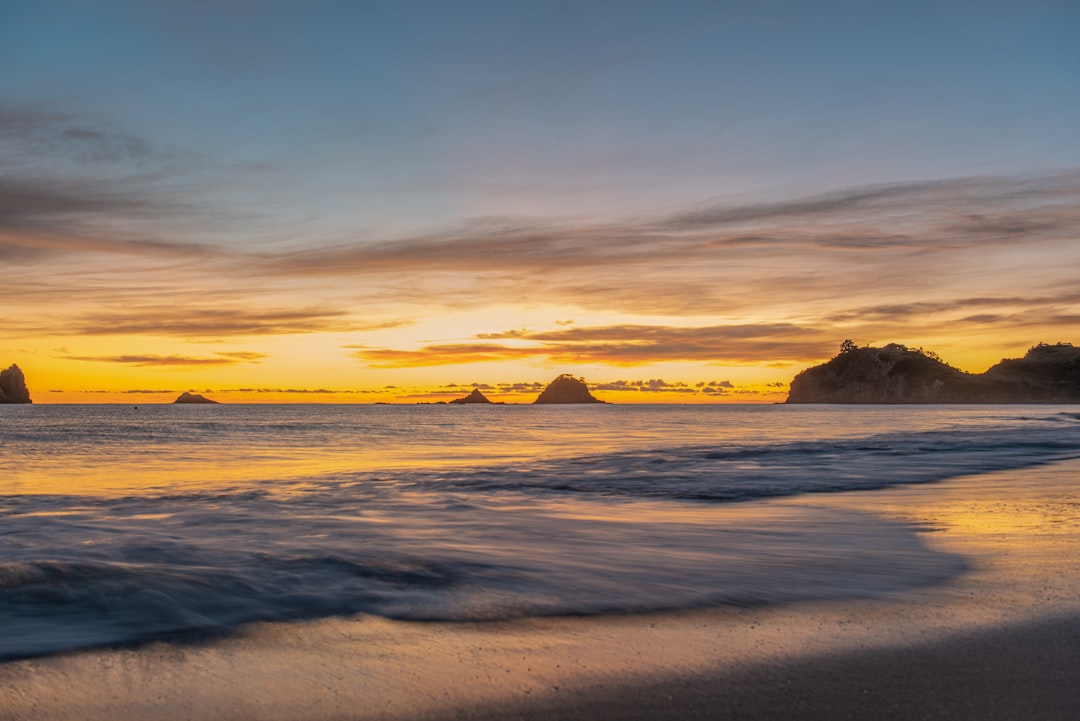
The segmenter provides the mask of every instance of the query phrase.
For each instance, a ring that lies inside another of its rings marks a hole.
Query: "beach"
[[[1075,719],[1080,703],[1080,510],[1080,462],[1073,460],[876,491],[804,495],[767,501],[775,507],[810,506],[878,514],[916,527],[922,544],[963,558],[967,570],[942,583],[872,598],[794,603],[760,607],[699,608],[682,612],[454,623],[401,621],[364,615],[303,622],[252,624],[226,637],[77,652],[0,664],[0,719],[241,719],[720,718]]]

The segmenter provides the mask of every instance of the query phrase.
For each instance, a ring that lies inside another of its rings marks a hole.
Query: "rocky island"
[[[493,404],[479,389],[473,389],[473,391],[467,396],[449,401],[449,404]]]
[[[31,404],[32,402],[23,372],[17,365],[13,364],[7,369],[0,371],[0,403],[7,404]]]
[[[172,404],[219,404],[219,402],[208,398],[200,394],[187,392],[183,392]]]
[[[892,343],[882,347],[858,347],[846,340],[838,355],[825,363],[802,371],[793,379],[786,403],[916,404],[927,403],[1080,403],[1080,349],[1068,343],[1047,344],[1041,343],[1033,347],[1021,359],[1005,359],[981,374],[966,373],[943,362],[935,353]]]
[[[570,404],[593,403],[603,403],[605,402],[592,396],[584,379],[576,378],[569,374],[562,374],[551,382],[541,393],[533,404]]]

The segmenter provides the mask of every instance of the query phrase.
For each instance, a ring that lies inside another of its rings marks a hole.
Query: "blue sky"
[[[553,271],[559,258],[589,260],[600,243],[615,257],[624,242],[643,248],[642,228],[697,212],[768,207],[909,184],[944,182],[949,192],[882,211],[874,230],[933,216],[950,203],[957,218],[986,214],[998,201],[1049,183],[1057,188],[1025,211],[1072,208],[1071,178],[1080,164],[1080,5],[1073,2],[729,2],[5,2],[0,8],[0,232],[8,233],[0,254],[31,277],[57,254],[104,256],[123,280],[101,271],[86,298],[92,306],[103,285],[158,287],[166,261],[189,247],[252,264],[307,268],[352,257],[356,283],[371,291],[359,299],[328,283],[328,267],[256,284],[237,304],[294,307],[297,303],[372,318],[374,323],[409,324],[446,312],[445,302],[420,311],[424,294],[465,297],[469,308],[499,306],[488,324],[474,318],[472,335],[497,332],[517,297],[480,293],[465,267],[418,267],[409,252],[467,258],[494,232],[514,239],[516,246],[482,256],[491,273],[521,273],[519,266],[488,261],[516,254],[551,270],[564,293],[548,299],[528,292],[526,319],[539,307],[620,326],[610,313],[646,313],[646,302],[627,303],[613,276],[593,283]],[[970,237],[971,254],[952,259],[959,276],[920,288],[927,271],[911,257],[910,276],[851,255],[832,266],[839,277],[857,268],[886,279],[884,294],[916,293],[900,302],[938,303],[994,295],[1009,261],[983,267]],[[831,271],[818,239],[802,261],[728,252],[714,282],[737,287],[802,265],[825,277]],[[1026,219],[1024,269],[1007,296],[1026,297],[1061,268],[1060,234],[1073,226],[1057,218],[1053,237],[1033,239]],[[677,307],[679,257],[668,254],[670,285],[646,290],[657,300],[656,318],[695,314]],[[763,297],[760,311],[731,310],[726,321],[792,321],[788,306]],[[821,217],[795,228],[789,211],[769,220],[768,233],[807,233]],[[701,258],[684,257],[688,277],[705,283]],[[798,303],[840,302],[815,286]],[[430,338],[397,336],[385,342],[421,349]],[[700,316],[723,314],[734,302],[703,305]],[[37,304],[29,314],[54,318],[63,311]],[[828,221],[848,227],[867,218],[856,213]],[[206,274],[236,275],[203,259]],[[928,337],[930,318],[907,336]],[[664,253],[675,247],[666,235],[655,247]],[[376,264],[385,274],[374,279],[364,273]],[[1009,334],[1008,348],[1027,342]]]
[[[319,231],[432,227],[483,215],[590,215],[676,208],[721,199],[787,197],[865,183],[1033,171],[1074,166],[1079,156],[1080,7],[1073,3],[634,3],[630,2],[282,3],[9,2],[4,4],[0,88],[7,104],[73,115],[90,128],[137,136],[159,151],[187,155],[187,174],[213,173],[217,198],[265,213],[286,202],[295,218],[314,216]]]

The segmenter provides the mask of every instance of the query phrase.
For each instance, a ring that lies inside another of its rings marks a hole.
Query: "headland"
[[[933,352],[892,343],[882,347],[856,347],[848,341],[842,346],[839,354],[827,362],[802,371],[792,381],[787,403],[917,404],[924,403],[1080,403],[1080,349],[1067,343],[1037,344],[1021,359],[1005,359],[981,374],[966,373],[947,364]]]

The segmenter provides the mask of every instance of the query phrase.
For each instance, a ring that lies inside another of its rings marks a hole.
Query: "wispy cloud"
[[[517,332],[505,337],[531,342],[527,345],[480,343],[436,344],[410,350],[350,346],[354,357],[376,367],[403,367],[434,366],[533,358],[541,358],[563,363],[600,363],[624,366],[646,365],[663,361],[748,362],[815,359],[822,357],[834,343],[829,333],[788,324],[744,324],[726,326],[684,327],[629,325],[598,327],[579,327],[542,332]]]
[[[1080,172],[1025,178],[974,178],[859,188],[790,202],[711,207],[658,219],[596,225],[523,224],[509,220],[484,220],[449,231],[382,242],[357,242],[264,257],[266,272],[289,274],[331,274],[407,270],[551,270],[632,265],[644,261],[665,261],[673,253],[685,260],[727,260],[715,253],[719,249],[745,252],[780,249],[889,250],[942,250],[993,244],[1012,245],[1039,238],[1061,237],[1080,228]]]
[[[41,104],[16,104],[0,102],[0,138],[12,144],[5,154],[8,158],[32,157],[40,163],[44,156],[81,163],[127,163],[140,168],[142,163],[172,161],[192,154],[163,147],[133,133],[102,127],[100,120],[84,117],[77,113]]]
[[[655,217],[615,217],[603,223],[489,217],[433,232],[386,238],[341,234],[332,242],[318,232],[256,247],[249,236],[237,243],[220,240],[222,225],[204,194],[177,191],[181,184],[133,183],[134,175],[90,180],[76,173],[31,176],[19,169],[0,176],[0,257],[9,267],[0,302],[35,304],[36,315],[14,318],[4,333],[128,334],[210,340],[257,335],[385,330],[405,322],[366,319],[503,305],[552,306],[647,317],[717,318],[715,322],[696,328],[646,324],[583,328],[569,324],[550,331],[510,329],[413,349],[372,345],[349,347],[356,357],[374,366],[443,365],[528,358],[633,365],[672,359],[709,362],[818,359],[835,347],[837,332],[877,337],[887,332],[915,336],[949,324],[1030,323],[1041,312],[1045,324],[1067,324],[1080,310],[1080,300],[1068,291],[1080,253],[1080,171],[1024,176],[951,179],[861,187],[779,202],[710,205]],[[128,148],[128,154],[155,153],[120,133],[98,128],[69,114],[0,108],[0,133],[23,138],[45,138],[73,157],[78,144]],[[76,296],[85,300],[76,308],[66,301]],[[1024,298],[1048,298],[1042,306]]]
[[[947,297],[1021,283],[1025,293],[1038,283],[1064,282],[1065,271],[1036,260],[1055,254],[1070,264],[1080,259],[1074,240],[1080,232],[1080,172],[1027,177],[973,178],[861,188],[789,202],[713,207],[665,217],[596,224],[484,220],[436,233],[375,242],[364,239],[289,252],[259,255],[246,269],[256,277],[307,279],[347,277],[380,280],[386,293],[407,301],[466,306],[493,302],[562,303],[593,310],[670,315],[737,314],[784,304],[833,306],[870,305],[874,296]]]
[[[1032,309],[1050,313],[1054,310],[1080,304],[1080,292],[1072,291],[1064,291],[1053,295],[1013,296],[993,296],[961,297],[944,300],[884,304],[865,307],[847,309],[829,316],[828,320],[842,323],[854,321],[891,320],[921,316],[926,317],[944,314],[969,313],[974,310],[995,309]]]
[[[249,352],[221,352],[209,357],[202,357],[175,355],[162,355],[146,354],[93,356],[65,355],[63,359],[80,361],[124,364],[140,367],[192,367],[225,366],[247,363],[257,363],[268,356],[264,354]]]
[[[70,322],[71,330],[82,335],[149,335],[191,338],[210,338],[378,330],[405,326],[411,322],[403,320],[372,323],[359,322],[351,318],[349,312],[341,309],[315,308],[257,310],[241,308],[186,308],[181,316],[175,308],[159,306],[137,308],[125,313],[109,312],[81,315]]]
[[[336,389],[314,388],[276,388],[260,387],[258,388],[236,388],[222,389],[218,392],[225,393],[262,394],[320,395],[367,394],[379,392],[369,389]]]

